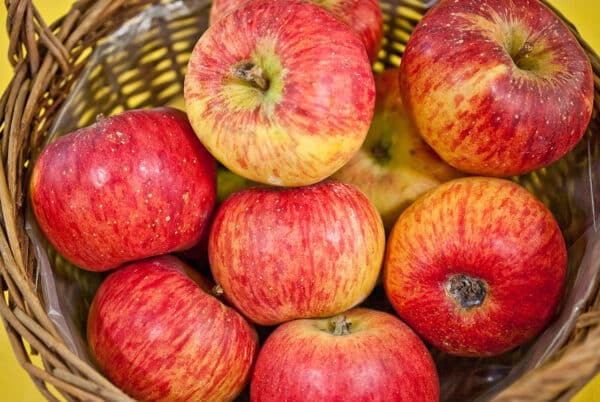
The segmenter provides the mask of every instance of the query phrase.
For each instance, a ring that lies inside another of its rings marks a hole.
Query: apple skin
[[[557,223],[550,211],[530,193],[518,185],[505,179],[480,177],[470,177],[450,181],[425,194],[403,212],[389,236],[384,265],[384,286],[390,302],[401,318],[423,338],[446,353],[463,356],[489,356],[501,354],[531,339],[545,327],[556,311],[565,282],[567,255],[565,243]],[[479,282],[479,288],[472,281],[457,298],[452,289],[460,291],[466,276]],[[456,286],[452,285],[453,279],[458,279]]]
[[[365,139],[373,113],[375,94],[373,75],[366,51],[359,39],[348,27],[317,5],[305,1],[257,0],[245,4],[222,18],[201,36],[191,55],[185,80],[184,93],[186,109],[192,125],[203,144],[225,166],[236,174],[261,183],[280,186],[302,186],[316,183],[331,175],[349,160]]]
[[[209,259],[214,279],[223,289],[224,297],[249,319],[258,324],[268,326],[298,318],[309,318],[335,315],[359,304],[371,293],[379,276],[385,245],[385,235],[381,218],[372,204],[359,190],[349,184],[328,180],[314,185],[296,188],[254,188],[240,191],[229,197],[216,211],[209,237]]]
[[[339,332],[340,317],[317,319],[306,319],[291,321],[281,325],[267,338],[257,358],[251,381],[250,393],[252,402],[289,401],[327,401],[332,402],[393,401],[420,402],[439,401],[439,381],[435,365],[429,352],[418,336],[406,325],[393,315],[372,309],[358,308],[344,313],[345,321],[350,325],[346,332]]]
[[[254,329],[234,310],[226,306],[206,291],[206,280],[200,278],[197,284],[189,275],[195,272],[175,257],[166,255],[133,262],[110,274],[100,287],[90,307],[87,331],[88,340],[92,353],[102,370],[114,384],[136,399],[158,401],[181,401],[185,400],[218,401],[233,400],[242,390],[249,380],[252,365],[258,349],[258,338]]]
[[[402,104],[399,92],[399,69],[387,69],[383,73],[374,75],[377,94],[374,115],[367,137],[361,148],[352,159],[332,176],[335,179],[353,184],[366,194],[381,214],[386,231],[390,230],[403,210],[422,194],[444,182],[465,175],[443,161],[422,138],[411,122]]]
[[[423,137],[444,160],[463,171],[486,176],[508,176],[521,174],[546,166],[562,157],[580,141],[590,120],[593,101],[593,77],[590,61],[576,39],[555,14],[537,0],[442,0],[424,16],[409,39],[402,61],[400,79],[403,100]]]
[[[348,25],[360,38],[367,51],[369,58],[372,62],[376,61],[380,49],[383,36],[383,19],[378,0],[309,0],[325,9],[337,18]],[[211,7],[209,21],[211,25],[215,24],[219,19],[235,10],[249,0],[214,0]]]
[[[126,262],[174,251],[186,250],[199,241],[208,224],[216,200],[216,162],[198,140],[183,112],[169,108],[156,109],[127,111],[101,120],[94,124],[58,138],[47,146],[36,161],[30,183],[30,193],[33,210],[41,228],[49,240],[63,256],[79,267],[94,271],[110,270]]]

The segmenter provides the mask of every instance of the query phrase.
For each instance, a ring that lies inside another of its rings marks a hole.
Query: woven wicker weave
[[[148,0],[78,0],[65,17],[47,26],[30,0],[5,0],[8,10],[9,56],[14,69],[12,80],[0,101],[1,164],[0,169],[0,200],[2,229],[0,233],[0,284],[5,295],[0,310],[15,355],[47,400],[57,400],[49,390],[50,384],[69,400],[131,400],[69,346],[52,321],[39,284],[39,266],[35,246],[28,236],[27,184],[31,163],[51,135],[91,123],[98,114],[109,115],[126,109],[164,105],[181,95],[186,63],[193,46],[207,25],[210,0],[191,0],[168,3]],[[597,275],[580,276],[582,272],[597,273],[600,265],[600,238],[596,216],[599,206],[600,165],[597,161],[600,150],[600,60],[572,28],[592,60],[595,82],[595,108],[587,135],[577,148],[560,161],[549,167],[515,179],[535,193],[555,214],[569,246],[569,289],[565,301],[576,286],[586,286],[588,296],[565,314],[573,316],[572,326],[565,327],[557,349],[538,367],[524,369],[507,388],[487,390],[495,401],[535,401],[566,400],[584,385],[600,368],[600,300]],[[374,67],[375,71],[399,64],[404,46],[415,25],[429,7],[418,0],[382,0],[386,33],[380,60]],[[44,249],[56,275],[77,283],[81,291],[81,317],[85,315],[86,303],[101,278],[71,267],[50,249]],[[153,19],[145,31],[125,46],[112,48],[126,21],[137,18],[136,23],[126,25],[131,29],[143,22],[152,3],[163,8],[163,15],[170,15],[178,4],[188,11],[174,17]],[[41,356],[42,367],[32,363],[31,353]],[[526,356],[528,349],[524,348],[516,356]]]

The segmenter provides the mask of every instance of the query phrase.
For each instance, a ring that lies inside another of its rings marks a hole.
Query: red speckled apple
[[[189,248],[199,241],[209,222],[216,198],[216,162],[196,137],[184,113],[170,107],[157,109],[128,111],[99,121],[95,124],[58,138],[44,149],[35,163],[30,184],[30,193],[33,210],[43,232],[61,254],[79,267],[97,271],[109,270],[129,261]]]
[[[385,244],[385,236],[381,218],[372,204],[359,190],[349,184],[333,181],[326,181],[310,186],[286,189],[272,188],[253,188],[234,193],[217,209],[209,238],[209,259],[215,281],[223,288],[225,298],[252,321],[264,325],[272,325],[293,319],[332,316],[361,303],[374,289],[381,267]]]
[[[338,180],[350,183],[358,187],[373,203],[381,214],[386,230],[390,230],[402,211],[415,200],[418,196],[444,182],[465,175],[443,161],[424,141],[411,123],[402,104],[399,93],[398,69],[389,69],[375,77],[377,96],[374,116],[366,139],[361,148],[348,163],[331,177]]]
[[[359,36],[363,43],[372,62],[376,60],[381,44],[383,33],[382,13],[379,4],[378,0],[309,0],[320,6],[345,23]],[[215,24],[219,19],[233,11],[248,0],[213,0],[210,12],[210,25]]]
[[[296,320],[282,324],[268,337],[257,358],[251,382],[251,402],[299,401],[327,402],[334,401],[357,402],[376,401],[439,402],[439,385],[437,372],[431,356],[423,343],[413,331],[395,316],[379,311],[361,308],[352,310],[334,318]]]
[[[241,391],[249,379],[251,367],[258,349],[258,339],[255,331],[240,315],[207,292],[205,280],[174,256],[161,256],[131,263],[110,274],[98,290],[90,309],[87,327],[87,336],[92,353],[101,369],[114,384],[136,399],[150,401],[222,401],[233,400]]]
[[[283,186],[300,186],[316,183],[329,176],[345,164],[360,147],[366,136],[373,113],[375,94],[373,75],[366,51],[359,38],[343,23],[315,4],[303,1],[277,0],[257,0],[248,3],[222,18],[201,36],[191,55],[185,80],[184,93],[186,108],[192,125],[203,144],[224,165],[236,174],[261,183]]]
[[[549,210],[527,190],[508,180],[493,178],[473,177],[450,181],[425,194],[412,204],[400,217],[389,237],[384,266],[384,287],[391,303],[402,319],[427,341],[448,353],[465,356],[489,356],[503,353],[532,338],[543,329],[555,313],[565,281],[567,255],[565,243],[557,223]]]
[[[593,78],[591,64],[584,51],[570,31],[551,10],[537,0],[442,0],[425,15],[409,39],[401,64],[401,86],[404,103],[410,110],[418,129],[426,140],[443,159],[463,171],[489,176],[507,176],[521,174],[547,165],[561,158],[580,141],[590,119],[593,101]]]

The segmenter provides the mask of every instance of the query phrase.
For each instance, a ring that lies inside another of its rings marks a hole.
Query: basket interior
[[[600,166],[598,162],[600,123],[596,104],[593,117],[585,137],[575,149],[562,159],[548,167],[514,179],[535,194],[555,215],[567,242],[569,253],[569,283],[559,315],[551,326],[533,341],[497,358],[479,359],[456,358],[433,350],[439,370],[444,400],[482,400],[504,387],[524,372],[549,358],[569,336],[577,315],[595,293],[598,280],[598,262],[593,258],[600,245],[598,230],[600,226],[600,188]],[[180,107],[187,62],[196,41],[207,27],[210,0],[180,0],[152,6],[133,18],[97,45],[68,96],[60,108],[47,136],[32,156],[47,142],[58,136],[94,122],[98,115],[108,116],[125,110],[175,104]],[[37,274],[42,282],[46,304],[58,303],[55,307],[63,312],[65,331],[73,336],[72,346],[85,358],[84,331],[88,306],[104,275],[81,270],[64,261],[34,230],[30,235],[33,242],[43,244],[41,259],[47,258],[51,269],[44,271],[38,263]],[[384,0],[380,2],[384,15],[385,37],[379,59],[372,67],[376,73],[400,64],[402,53],[410,34],[421,17],[435,1],[427,3],[416,0]],[[368,302],[380,309],[392,311],[379,288]]]

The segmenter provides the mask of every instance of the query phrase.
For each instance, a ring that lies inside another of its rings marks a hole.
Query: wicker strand
[[[19,364],[24,367],[26,363],[30,363],[30,358],[25,349],[23,343],[22,336],[13,326],[9,325],[8,321],[9,317],[3,318],[3,320],[7,335],[10,343],[14,352],[15,352],[15,356]],[[50,393],[47,388],[45,383],[40,379],[34,376],[31,376],[33,382],[36,387],[47,399],[51,400],[55,399]]]
[[[98,395],[108,400],[115,401],[132,402],[133,400],[123,394],[116,394],[110,390],[98,385],[98,384],[75,375],[70,372],[63,369],[54,369],[53,372],[54,376],[91,393],[95,395]]]
[[[572,346],[565,350],[561,358],[539,368],[535,371],[535,375],[528,374],[518,380],[508,388],[497,395],[492,401],[496,402],[531,401],[548,401],[566,392],[572,386],[573,379],[564,373],[575,372],[578,377],[587,379],[600,369],[600,327],[595,327],[588,335],[584,343]]]
[[[11,248],[8,243],[4,233],[0,233],[0,255],[2,255],[6,269],[15,282],[16,287],[19,289],[20,294],[30,301],[27,305],[32,311],[43,327],[50,331],[55,336],[57,336],[57,332],[48,317],[31,285],[23,274],[25,271],[23,264],[23,260],[16,260]],[[6,204],[5,200],[10,198],[6,193],[6,186],[4,178],[4,167],[0,163],[0,200],[2,204],[4,218],[7,219],[6,228],[12,221],[14,215],[6,213],[4,209]]]
[[[69,69],[69,53],[60,40],[54,35],[49,27],[48,27],[36,8],[34,6],[33,9],[34,17],[38,24],[36,24],[38,34],[40,35],[40,40],[46,43],[48,51],[51,53],[65,74]]]
[[[46,371],[41,369],[30,363],[25,363],[24,366],[26,370],[46,382],[67,393],[74,396],[79,400],[93,402],[103,402],[107,399],[94,395],[58,378]]]
[[[27,1],[13,1],[7,3],[7,24],[9,35],[9,46],[8,53],[10,62],[15,66],[24,61],[25,55],[21,46],[22,41],[18,39],[21,35],[23,30],[24,20],[28,3]],[[33,50],[29,54],[30,61],[33,70],[35,67],[35,61],[37,58],[37,50]]]
[[[35,335],[27,329],[27,327],[21,323],[14,313],[10,314],[8,307],[4,304],[0,302],[0,310],[2,311],[3,315],[12,328],[18,331],[27,342],[35,349],[43,353],[50,362],[53,367],[63,368],[66,369],[67,367],[55,354],[50,353],[52,348],[47,346],[39,339],[43,338]],[[25,362],[25,359],[21,360]]]
[[[8,290],[9,300],[9,304],[16,305],[25,310],[25,305],[17,286],[16,285],[13,278],[10,276],[3,259],[3,261],[0,261],[0,272],[3,278],[2,285],[2,291]],[[2,253],[2,247],[0,247],[0,256]]]
[[[46,331],[34,320],[22,310],[15,308],[12,312],[26,328],[36,334],[48,347],[61,355],[67,362],[73,366],[89,379],[97,383],[108,390],[110,393],[121,396],[122,399],[127,399],[131,401],[123,392],[95,370],[95,369],[84,362],[69,349],[66,346],[60,339],[52,336]]]

